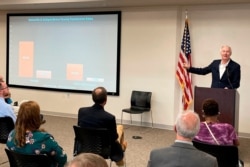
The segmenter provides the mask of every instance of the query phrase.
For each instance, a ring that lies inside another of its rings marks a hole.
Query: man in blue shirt
[[[7,116],[11,117],[14,123],[15,123],[16,119],[16,116],[13,109],[11,105],[6,103],[5,100],[5,98],[7,94],[10,94],[7,84],[4,82],[0,82],[0,117],[7,117]]]

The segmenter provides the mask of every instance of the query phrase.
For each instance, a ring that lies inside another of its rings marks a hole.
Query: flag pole
[[[182,106],[184,110],[187,110],[191,102],[193,101],[192,84],[191,76],[188,71],[186,71],[182,65],[184,63],[189,63],[191,66],[191,49],[190,38],[188,22],[188,12],[189,11],[185,10],[185,23],[182,41],[181,44],[181,50],[179,55],[179,59],[178,61],[176,75],[182,89]]]
[[[186,20],[189,18],[188,17],[188,12],[186,8],[185,13],[186,18],[185,16]]]

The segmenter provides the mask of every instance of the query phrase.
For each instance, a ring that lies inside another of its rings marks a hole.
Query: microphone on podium
[[[226,72],[228,81],[230,85],[231,89],[234,89],[230,79],[229,69],[228,71],[229,67],[227,65],[226,67]]]

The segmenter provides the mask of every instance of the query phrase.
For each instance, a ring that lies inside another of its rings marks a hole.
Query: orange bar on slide
[[[22,77],[33,77],[33,73],[34,55],[34,42],[32,41],[22,41],[20,42],[19,43],[19,76]]]
[[[83,80],[83,65],[81,64],[67,64],[67,80],[75,80],[79,81]]]

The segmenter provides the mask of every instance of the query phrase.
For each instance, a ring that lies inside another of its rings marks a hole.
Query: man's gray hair
[[[221,52],[222,50],[222,49],[226,47],[229,48],[230,52],[231,55],[232,53],[232,48],[228,45],[222,45],[220,49]]]
[[[190,111],[184,111],[178,114],[176,121],[176,128],[177,134],[185,138],[192,139],[194,138],[199,131],[200,127],[200,119],[197,113],[194,112],[189,110]]]

